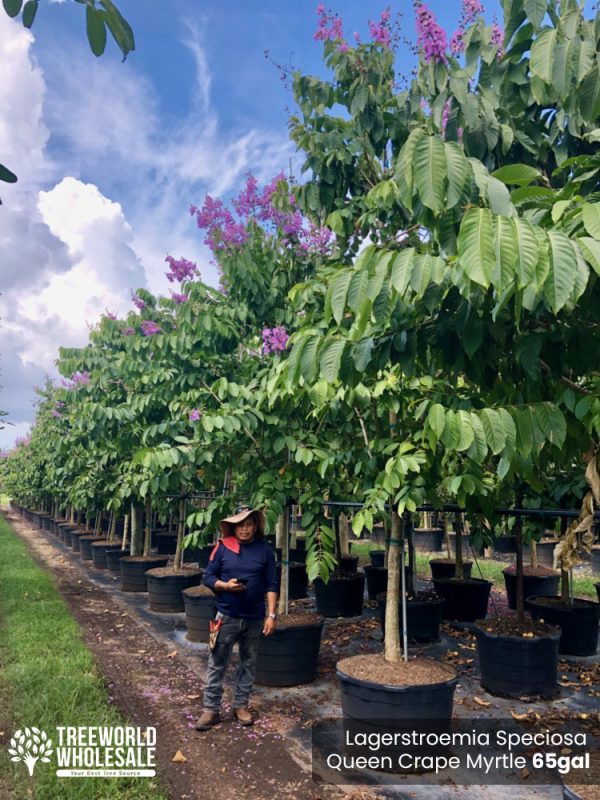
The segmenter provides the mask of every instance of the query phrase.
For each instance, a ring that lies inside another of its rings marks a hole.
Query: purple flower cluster
[[[190,261],[182,257],[178,261],[169,255],[164,259],[169,265],[171,269],[165,274],[170,283],[177,281],[181,282],[193,278],[198,272],[196,263]]]
[[[146,307],[146,303],[136,294],[132,294],[132,302],[138,310],[143,311]]]
[[[73,390],[79,386],[85,386],[89,385],[91,378],[89,372],[86,371],[82,372],[77,371],[72,375],[70,380],[64,379],[61,380],[61,385],[65,388],[69,390]]]
[[[315,41],[343,41],[343,22],[341,18],[338,14],[333,14],[325,9],[324,5],[320,4],[316,10],[319,20],[318,27],[314,35]]]
[[[51,411],[51,415],[56,418],[62,418],[62,415],[58,410],[54,409]]]
[[[156,323],[152,321],[146,320],[141,323],[141,330],[144,336],[149,336],[163,332],[162,328]]]
[[[282,352],[286,349],[289,338],[285,328],[282,326],[278,326],[271,329],[267,328],[262,329],[263,347],[263,354],[266,355],[270,353]]]
[[[379,23],[375,23],[370,20],[368,22],[370,33],[374,43],[380,45],[385,48],[389,48],[391,44],[391,38],[390,21],[391,13],[389,6],[382,12]]]
[[[442,113],[441,126],[441,134],[443,138],[445,136],[445,132],[447,125],[452,104],[452,99],[450,96],[444,105]]]
[[[187,295],[181,293],[175,292],[171,292],[171,296],[175,303],[179,305],[185,302],[189,299]]]
[[[330,254],[334,236],[331,230],[325,227],[319,227],[310,222],[307,228],[303,229],[300,233],[300,248],[309,254],[327,256]]]
[[[18,437],[15,441],[15,448],[18,448],[22,446],[28,446],[31,442],[31,437],[32,436],[28,435],[23,437]]]
[[[117,316],[114,313],[107,310],[103,316],[111,320],[117,320]]]
[[[201,209],[191,205],[190,213],[196,218],[198,228],[207,231],[207,235],[204,241],[213,253],[230,248],[236,249],[240,247],[247,241],[248,235],[245,226],[235,220],[231,212],[224,205],[220,199],[214,199],[208,194]]]
[[[196,408],[195,408],[190,411],[189,416],[189,421],[192,422],[196,422],[200,420],[201,414],[200,410]]]
[[[131,327],[126,327],[123,331],[123,335],[126,336],[130,336],[135,334],[136,332],[135,328]]]
[[[464,29],[461,24],[451,37],[449,45],[450,50],[453,56],[457,57],[463,52],[464,48],[464,43],[463,39],[464,33]]]
[[[417,46],[422,49],[424,58],[426,62],[434,61],[446,61],[447,39],[445,30],[438,24],[432,11],[420,0],[416,0],[414,7],[416,16]]]
[[[496,19],[493,20],[492,28],[491,43],[499,48],[498,53],[498,58],[502,57],[504,53],[502,46],[504,39],[504,31],[498,23]]]
[[[464,27],[474,22],[476,18],[484,13],[484,7],[480,0],[463,0],[462,5],[461,21]]]

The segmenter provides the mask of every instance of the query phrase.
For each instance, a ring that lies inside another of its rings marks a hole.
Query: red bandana
[[[240,544],[235,536],[230,536],[220,539],[214,547],[210,555],[209,560],[212,561],[221,543],[228,549],[236,554],[240,554]]]

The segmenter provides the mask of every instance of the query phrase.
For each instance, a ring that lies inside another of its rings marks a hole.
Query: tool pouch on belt
[[[217,613],[217,617],[213,620],[209,621],[209,648],[211,651],[215,649],[217,643],[218,635],[222,625],[223,619],[221,615]]]

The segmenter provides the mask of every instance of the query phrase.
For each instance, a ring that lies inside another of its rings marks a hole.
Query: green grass
[[[78,625],[70,615],[51,578],[34,564],[23,543],[0,515],[0,698],[9,698],[2,707],[3,723],[13,726],[6,731],[6,741],[17,728],[37,726],[56,742],[55,727],[59,725],[94,726],[119,726],[127,723],[116,708],[110,705],[106,688],[82,639]],[[166,796],[158,785],[158,779],[136,778],[57,778],[55,756],[49,764],[38,762],[30,779],[24,763],[11,763],[5,748],[0,749],[0,775],[11,785],[9,795],[18,800],[32,797],[36,800],[131,800],[165,800]]]
[[[482,577],[492,582],[497,589],[504,590],[504,580],[502,572],[507,567],[507,563],[488,559],[477,559],[472,568],[473,577]],[[588,596],[596,601],[597,595],[594,584],[600,580],[598,577],[576,577],[573,582],[575,596]],[[445,552],[437,554],[425,554],[417,553],[417,574],[430,577],[429,560],[435,557],[445,557]],[[352,542],[351,554],[367,557],[370,550],[383,549],[368,542]]]

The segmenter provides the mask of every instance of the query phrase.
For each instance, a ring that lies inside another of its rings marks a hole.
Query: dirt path
[[[171,650],[115,596],[93,584],[87,576],[85,567],[66,557],[37,529],[32,528],[17,515],[9,512],[6,517],[20,537],[25,540],[36,562],[53,575],[58,589],[74,618],[78,621],[84,638],[107,685],[111,698],[131,722],[142,727],[155,726],[157,730],[157,758],[160,780],[171,797],[186,800],[214,797],[224,800],[244,798],[267,800],[282,796],[294,800],[328,800],[335,798],[376,798],[376,793],[353,792],[346,795],[338,789],[315,785],[309,773],[294,760],[286,746],[284,719],[275,711],[262,713],[253,728],[247,729],[232,721],[230,711],[221,724],[207,733],[196,733],[192,722],[200,713],[203,688],[196,674],[185,665],[177,650]],[[175,763],[171,760],[179,749],[187,760],[183,763]],[[69,719],[59,723],[76,725],[78,721]]]

